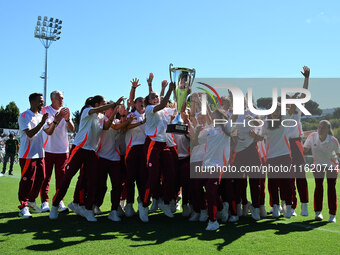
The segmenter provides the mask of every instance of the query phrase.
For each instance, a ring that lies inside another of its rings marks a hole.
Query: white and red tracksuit
[[[60,202],[66,193],[73,177],[81,167],[84,173],[85,186],[87,197],[86,195],[85,207],[87,210],[91,210],[95,202],[96,194],[96,188],[98,169],[98,159],[95,152],[97,149],[99,141],[99,137],[103,129],[104,121],[104,115],[100,113],[89,114],[89,111],[93,108],[89,107],[83,110],[80,121],[79,129],[74,140],[66,168],[66,172],[63,179],[61,186],[57,191],[53,199],[53,206],[58,206]],[[78,180],[77,186],[79,186],[80,178]]]
[[[322,211],[323,199],[323,186],[325,174],[327,179],[328,197],[329,214],[336,215],[337,207],[336,184],[338,173],[338,166],[336,153],[340,153],[339,143],[337,139],[331,135],[327,135],[326,139],[323,141],[320,140],[318,132],[315,132],[308,136],[308,137],[304,144],[304,147],[311,149],[314,161],[313,164],[315,165],[314,174],[315,180],[314,203],[314,211]],[[322,171],[318,171],[319,168]]]

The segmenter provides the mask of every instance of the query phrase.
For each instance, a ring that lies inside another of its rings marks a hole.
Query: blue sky
[[[72,112],[81,108],[86,98],[98,94],[104,95],[108,99],[116,100],[121,95],[128,96],[130,89],[130,80],[135,77],[140,78],[142,86],[137,89],[137,96],[145,96],[147,92],[146,78],[151,71],[155,74],[154,87],[158,91],[162,80],[169,79],[168,64],[172,63],[176,66],[196,68],[198,78],[237,77],[300,77],[300,70],[304,64],[311,67],[311,78],[340,77],[340,35],[339,31],[340,19],[340,3],[336,1],[240,1],[78,1],[23,1],[9,1],[1,0],[0,5],[0,29],[1,33],[0,64],[0,105],[4,106],[14,100],[22,112],[29,107],[28,96],[31,92],[43,92],[43,81],[39,78],[44,70],[44,48],[33,34],[38,15],[63,19],[63,27],[60,41],[53,43],[49,50],[48,78],[48,94],[53,90],[58,89],[64,92],[65,100],[64,104],[70,108]],[[318,102],[322,108],[336,107],[340,105],[334,96],[340,92],[340,86],[326,93],[327,87],[310,88],[312,94],[319,95]],[[261,93],[261,88],[258,88],[257,94]]]

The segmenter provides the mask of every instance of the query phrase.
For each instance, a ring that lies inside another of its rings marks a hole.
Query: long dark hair
[[[152,104],[149,102],[150,96],[150,95],[155,92],[152,92],[148,94],[144,99],[144,105],[145,107]]]
[[[98,104],[104,100],[104,97],[100,95],[95,95],[97,96],[87,98],[84,105],[81,110],[80,115],[81,116],[84,109],[90,107],[95,107],[96,103],[98,103]]]

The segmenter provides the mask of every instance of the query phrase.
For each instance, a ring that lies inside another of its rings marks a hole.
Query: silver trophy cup
[[[191,88],[195,78],[195,69],[192,69],[180,67],[173,67],[173,63],[169,65],[170,78],[171,82],[175,83],[176,86],[174,91],[176,104],[177,114],[175,118],[172,123],[167,126],[167,131],[165,131],[169,133],[173,133],[188,134],[188,126],[184,122],[181,117],[181,113],[184,109],[187,98],[191,90]]]

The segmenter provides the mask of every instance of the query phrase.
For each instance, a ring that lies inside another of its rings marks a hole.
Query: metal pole
[[[45,46],[45,68],[44,83],[44,106],[48,105],[47,104],[47,96],[46,98],[47,92],[47,61],[48,51],[48,47]]]

